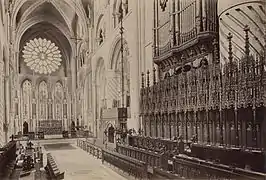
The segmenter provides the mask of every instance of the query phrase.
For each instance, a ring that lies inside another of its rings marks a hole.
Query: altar
[[[62,120],[43,120],[39,122],[38,132],[42,132],[46,135],[49,135],[62,134],[63,129],[62,124]]]

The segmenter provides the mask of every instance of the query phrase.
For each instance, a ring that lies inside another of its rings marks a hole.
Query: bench
[[[81,148],[82,149],[95,157],[97,157],[97,159],[101,159],[102,157],[102,149],[91,143],[87,141],[81,140],[77,140],[77,146]]]
[[[130,175],[134,176],[139,179],[147,179],[148,175],[148,171],[146,163],[129,157],[122,155],[113,151],[111,151],[103,149],[102,152],[102,163],[107,162],[115,166],[123,171],[128,173]]]
[[[47,172],[49,177],[51,178],[49,179],[61,180],[59,179],[64,179],[64,172],[61,172],[58,167],[56,162],[52,155],[49,153],[47,153],[47,164],[45,168],[46,172]]]
[[[117,144],[116,148],[118,153],[119,153],[126,156],[142,161],[148,163],[146,164],[152,167],[160,167],[161,161],[161,154],[156,152],[139,148],[130,146],[123,145],[121,144]]]
[[[182,178],[180,177],[191,179],[197,178],[204,179],[232,179],[261,180],[266,180],[266,175],[262,173],[258,172],[251,171],[218,163],[214,163],[210,161],[206,161],[198,158],[192,157],[187,156],[183,154],[175,155],[177,154],[171,154],[171,152],[159,153],[155,151],[150,151],[145,149],[119,144],[117,144],[117,150],[120,155],[124,155],[128,158],[133,158],[141,161],[152,167],[154,171],[151,173],[155,175],[159,175],[162,177],[170,179],[177,179],[177,177]]]
[[[213,160],[217,160],[222,164],[228,165],[235,164],[236,167],[244,169],[246,165],[250,166],[251,170],[259,172],[266,173],[266,169],[264,168],[266,165],[265,158],[266,154],[262,151],[251,150],[238,148],[229,148],[221,146],[222,147],[216,146],[206,146],[199,144],[192,144],[191,149],[191,156],[201,159]]]

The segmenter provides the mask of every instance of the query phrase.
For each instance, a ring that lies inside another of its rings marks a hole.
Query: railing
[[[134,159],[127,156],[122,155],[118,153],[113,152],[108,150],[102,150],[102,162],[108,162],[108,163],[113,165],[122,170],[125,172],[129,173],[128,174],[140,179],[147,179],[148,175],[147,170],[147,166],[145,162]]]
[[[147,151],[147,150],[134,147],[125,146],[121,144],[117,144],[117,152],[123,155],[139,160],[147,163],[147,165],[154,167],[160,167],[161,161],[161,154],[160,154],[156,152],[151,151]]]
[[[85,140],[82,140],[78,139],[77,142],[77,146],[84,150],[85,151],[92,155],[98,159],[102,159],[102,149]]]

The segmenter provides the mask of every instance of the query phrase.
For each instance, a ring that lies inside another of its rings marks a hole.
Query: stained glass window
[[[32,70],[37,73],[44,74],[51,74],[51,73],[56,71],[60,67],[62,59],[61,58],[61,53],[58,47],[54,43],[49,40],[38,38],[40,39],[35,39],[28,41],[24,47],[23,54],[24,61],[28,67]]]
[[[63,106],[63,92],[64,94],[62,84],[59,82],[57,82],[55,86],[55,119],[58,120],[62,120]]]
[[[30,81],[26,80],[27,81],[23,82],[22,89],[22,112],[24,121],[28,121],[30,118],[30,111],[31,103],[30,105],[31,99],[31,97],[30,99],[32,92],[31,94],[32,88],[32,86]]]
[[[42,120],[47,120],[47,104],[48,94],[47,83],[44,81],[42,81],[39,86],[39,114],[40,112],[39,117],[39,119]]]

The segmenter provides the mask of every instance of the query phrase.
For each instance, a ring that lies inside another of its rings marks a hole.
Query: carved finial
[[[185,63],[185,59],[186,59],[184,54],[182,54],[181,58],[181,62],[184,64]]]
[[[156,68],[154,66],[153,71],[153,83],[156,84]]]
[[[248,58],[250,52],[249,47],[249,37],[248,33],[250,29],[249,29],[248,25],[245,25],[244,29],[245,33],[245,53]]]
[[[190,57],[191,57],[195,56],[193,55],[195,54],[193,49],[191,49],[190,54],[189,53]]]
[[[201,52],[204,53],[206,52],[206,49],[204,44],[202,44],[201,48]]]
[[[218,44],[217,38],[216,40],[215,38],[213,42],[214,50],[214,56],[216,63],[219,63],[220,62],[219,59]]]
[[[148,88],[150,84],[149,75],[150,73],[148,69],[147,74],[147,86]]]
[[[229,54],[228,58],[230,63],[231,63],[233,58],[232,53],[233,55],[232,50],[232,37],[233,37],[231,33],[229,32],[228,36],[227,37],[227,38],[229,42],[228,54]]]
[[[143,71],[141,75],[142,77],[142,88],[144,88],[144,75]]]

